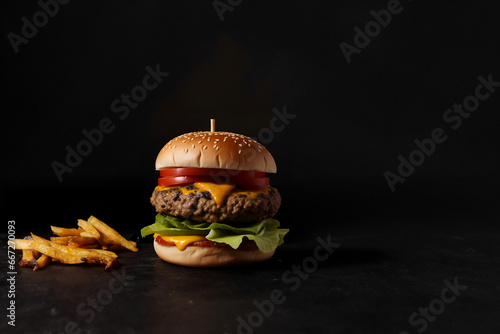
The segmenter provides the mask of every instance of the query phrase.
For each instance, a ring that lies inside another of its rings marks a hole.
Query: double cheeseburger
[[[158,256],[165,261],[180,265],[195,267],[215,267],[251,264],[269,259],[283,242],[287,229],[279,229],[279,222],[273,218],[281,205],[281,196],[277,190],[269,185],[269,178],[265,177],[265,173],[276,173],[276,164],[268,150],[251,138],[230,132],[203,131],[184,134],[169,141],[161,150],[156,160],[156,168],[160,173],[157,186],[152,194],[151,201],[157,212],[155,223],[142,229],[142,236],[154,234],[154,248]]]

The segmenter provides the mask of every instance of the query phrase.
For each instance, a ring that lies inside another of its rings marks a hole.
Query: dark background
[[[444,111],[474,92],[478,76],[500,78],[498,36],[500,29],[494,6],[487,2],[472,5],[463,3],[401,2],[402,12],[392,16],[391,22],[348,64],[339,46],[342,41],[353,45],[354,27],[362,27],[372,19],[369,11],[387,9],[387,2],[246,2],[225,13],[222,23],[211,2],[130,1],[95,3],[72,2],[60,6],[59,11],[27,44],[21,44],[16,55],[6,36],[2,43],[4,59],[1,99],[4,118],[2,172],[3,194],[12,213],[32,212],[57,214],[63,201],[74,199],[82,207],[71,211],[72,215],[98,214],[92,207],[104,200],[106,206],[116,206],[122,216],[131,210],[138,216],[152,215],[147,198],[155,183],[154,161],[159,150],[168,140],[182,133],[209,129],[209,118],[217,118],[217,129],[257,136],[273,117],[272,109],[286,110],[297,116],[266,145],[277,161],[279,172],[271,181],[284,195],[282,215],[297,208],[286,203],[308,200],[333,202],[326,224],[345,222],[345,216],[358,215],[368,208],[384,215],[393,213],[394,206],[429,208],[469,209],[479,205],[497,207],[490,197],[497,194],[500,140],[498,134],[498,92],[493,93],[455,132],[442,119]],[[382,174],[388,170],[397,174],[399,154],[407,157],[415,148],[414,140],[428,138],[435,127],[442,127],[449,138],[402,184],[398,184],[392,194]],[[115,128],[72,172],[63,174],[63,181],[59,183],[51,165],[55,160],[64,164],[67,144],[73,148],[84,138],[81,131],[95,129],[103,118],[111,119]],[[171,74],[121,121],[111,109],[111,102],[141,83],[147,66],[156,67]],[[3,2],[2,19],[4,35],[10,32],[21,34],[22,16],[30,17],[41,8],[36,4]],[[91,198],[84,189],[93,189]],[[30,192],[29,201],[22,195]]]
[[[392,16],[391,22],[348,64],[339,46],[342,41],[353,45],[354,26],[362,27],[373,19],[369,11],[387,9],[387,2],[246,2],[225,13],[222,23],[210,2],[130,1],[95,3],[72,2],[60,6],[59,11],[27,44],[20,44],[18,55],[4,37],[1,99],[4,118],[3,185],[11,205],[16,206],[25,188],[32,192],[47,191],[41,206],[31,201],[38,211],[60,194],[82,200],[79,190],[69,193],[60,189],[91,188],[113,203],[117,197],[111,193],[118,189],[122,201],[131,195],[131,189],[152,189],[155,184],[154,160],[159,149],[170,139],[182,133],[209,129],[209,118],[217,118],[217,129],[257,136],[260,130],[269,126],[273,107],[297,116],[266,145],[277,161],[279,172],[271,181],[284,195],[284,204],[295,199],[332,197],[340,214],[356,199],[367,199],[355,211],[364,210],[374,199],[374,209],[386,212],[386,203],[399,200],[403,203],[425,200],[425,206],[440,206],[446,202],[480,203],[497,193],[500,143],[498,132],[498,92],[493,93],[455,132],[442,119],[444,111],[473,93],[480,75],[500,81],[498,36],[500,29],[494,6],[487,2],[477,4],[416,2],[402,1],[402,13]],[[416,147],[413,140],[428,138],[435,127],[442,127],[449,138],[403,183],[397,184],[392,194],[382,174],[386,171],[397,172],[399,154],[407,157]],[[110,118],[116,128],[70,173],[64,173],[62,183],[58,180],[51,165],[55,160],[64,164],[67,144],[74,149],[84,137],[81,131],[95,129],[103,118]],[[147,66],[156,67],[171,74],[122,120],[110,109],[111,102],[141,83]],[[21,34],[22,16],[30,17],[41,8],[35,3],[21,5],[5,1],[1,12],[4,35],[10,32]],[[147,204],[148,192],[137,206]]]
[[[0,101],[3,119],[2,191],[4,219],[16,219],[18,233],[35,232],[48,236],[48,225],[76,226],[76,219],[92,215],[132,233],[153,221],[155,213],[148,200],[156,182],[155,157],[169,139],[190,131],[209,130],[209,118],[217,119],[217,129],[255,136],[273,119],[273,107],[297,116],[266,145],[275,158],[279,173],[270,176],[272,184],[280,190],[284,201],[277,216],[283,226],[292,228],[286,243],[299,250],[306,241],[313,244],[316,236],[330,233],[350,239],[375,233],[390,239],[400,232],[409,244],[424,242],[435,235],[459,228],[464,236],[481,230],[473,242],[482,243],[483,234],[491,238],[483,256],[498,265],[498,194],[500,162],[499,110],[500,86],[456,131],[442,120],[445,111],[474,93],[480,75],[500,82],[500,59],[498,7],[493,1],[469,2],[401,1],[402,11],[348,63],[339,46],[342,41],[354,45],[355,26],[362,28],[373,19],[369,11],[387,9],[387,1],[244,1],[219,19],[211,1],[73,1],[60,7],[58,13],[15,53],[6,35],[11,32],[21,35],[22,17],[31,18],[41,7],[35,2],[2,1],[0,13],[2,24],[2,60]],[[443,128],[448,138],[392,193],[383,175],[387,171],[397,173],[399,155],[406,157],[416,148],[413,140],[429,138],[433,128]],[[64,163],[67,145],[74,148],[84,137],[81,131],[95,129],[103,118],[111,119],[116,128],[59,183],[51,165],[55,161]],[[122,120],[111,109],[111,103],[143,81],[147,66],[156,67],[171,74]],[[381,259],[356,252],[341,261],[356,265]],[[457,271],[450,268],[449,275],[438,274],[437,284]],[[493,269],[483,268],[489,278]]]

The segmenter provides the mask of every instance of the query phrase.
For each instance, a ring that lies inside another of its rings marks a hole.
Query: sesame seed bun
[[[175,246],[168,246],[162,245],[155,241],[153,241],[155,251],[160,258],[167,262],[179,265],[193,267],[221,267],[245,265],[264,261],[272,257],[275,251],[274,250],[268,253],[264,253],[257,249],[244,250],[236,249],[229,247],[206,247],[189,245],[185,250],[181,251]]]
[[[217,132],[203,131],[183,134],[169,141],[161,150],[156,159],[156,168],[157,170],[167,167],[183,167],[216,168],[255,171],[260,171],[270,173],[276,173],[277,169],[274,159],[267,149],[251,138],[238,134],[227,132]]]

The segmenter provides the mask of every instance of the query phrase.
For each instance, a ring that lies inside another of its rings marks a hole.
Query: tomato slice
[[[256,187],[265,187],[269,186],[269,178],[261,177],[262,178],[248,177],[244,177],[240,176],[236,177],[228,178],[221,182],[216,178],[206,175],[198,176],[200,175],[188,175],[186,176],[176,176],[162,177],[158,179],[158,184],[164,186],[178,186],[198,182],[221,183],[233,184],[237,185]]]
[[[174,167],[170,168],[160,169],[160,175],[163,177],[180,176],[201,175],[205,175],[223,178],[230,177],[257,177],[261,178],[265,176],[265,172],[257,171],[248,171],[228,169],[210,168],[183,167],[182,167]]]
[[[158,180],[158,184],[164,186],[179,186],[197,182],[206,182],[222,184],[234,184],[238,186],[257,188],[263,188],[269,186],[269,178],[265,178],[265,172],[257,171],[245,171],[228,169],[208,168],[182,167],[174,167],[170,168],[165,168],[160,170],[160,177]]]
[[[247,186],[265,187],[269,186],[269,178],[262,177],[262,178],[239,177],[234,177],[236,178],[230,178],[230,184],[233,184]]]
[[[158,184],[160,185],[167,186],[182,185],[197,182],[214,182],[212,178],[209,176],[199,176],[193,175],[195,176],[180,176],[162,177],[158,179]]]

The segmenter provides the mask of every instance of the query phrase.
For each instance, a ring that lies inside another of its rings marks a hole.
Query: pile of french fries
[[[23,239],[15,239],[15,247],[24,253],[18,265],[25,267],[31,267],[35,271],[45,267],[52,262],[59,262],[67,264],[93,263],[104,264],[106,270],[118,265],[117,254],[112,251],[127,249],[135,252],[139,251],[135,242],[127,240],[111,227],[93,216],[91,216],[87,221],[79,219],[78,224],[79,228],[66,228],[51,226],[51,230],[58,237],[51,237],[50,241],[31,233],[31,236]]]

